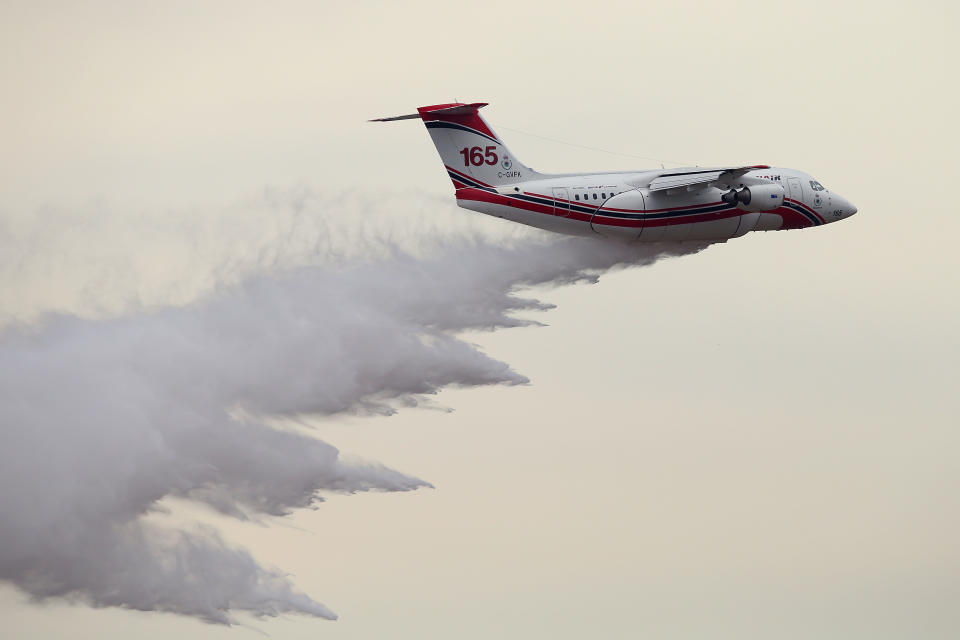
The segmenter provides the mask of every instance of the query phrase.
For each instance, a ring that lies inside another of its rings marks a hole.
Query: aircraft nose
[[[833,199],[835,219],[841,219],[849,217],[857,213],[858,209],[847,199],[834,194]]]

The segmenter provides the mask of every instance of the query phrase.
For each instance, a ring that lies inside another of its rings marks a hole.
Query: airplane
[[[417,113],[371,120],[378,123],[420,118],[425,124],[455,188],[456,201],[460,207],[539,228],[570,235],[597,235],[634,242],[723,241],[754,231],[797,229],[819,226],[852,216],[858,210],[851,202],[827,189],[805,171],[761,165],[703,168],[699,167],[577,174],[540,174],[518,160],[478,112],[489,103],[453,103],[418,107]]]

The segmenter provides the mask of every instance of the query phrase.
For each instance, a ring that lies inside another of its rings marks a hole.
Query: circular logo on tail
[[[511,168],[512,164],[511,160],[507,157],[505,156],[501,164],[504,170],[508,170]]]

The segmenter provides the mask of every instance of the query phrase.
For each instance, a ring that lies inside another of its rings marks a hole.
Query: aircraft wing
[[[749,171],[770,168],[766,165],[754,165],[752,166],[686,169],[666,171],[657,175],[651,179],[647,187],[652,192],[670,191],[674,190],[683,191],[692,191],[710,186],[723,185],[737,180]]]

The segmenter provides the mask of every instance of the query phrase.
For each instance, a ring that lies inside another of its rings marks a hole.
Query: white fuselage
[[[651,192],[635,185],[647,182],[648,176],[663,173],[658,171],[545,176],[505,186],[486,185],[448,166],[448,172],[458,185],[457,202],[459,206],[524,224],[565,234],[602,236],[642,242],[680,241],[718,241],[741,236],[750,231],[806,228],[820,225],[847,217],[856,211],[850,203],[822,187],[806,173],[790,169],[772,168],[752,171],[743,176],[743,183],[775,182],[783,186],[785,194],[782,205],[770,211],[751,212],[722,201],[723,189],[707,187],[695,191],[677,193]]]

